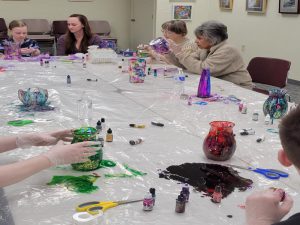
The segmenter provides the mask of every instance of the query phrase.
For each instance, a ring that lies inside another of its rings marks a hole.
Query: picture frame
[[[279,13],[290,14],[299,14],[300,11],[300,7],[299,0],[279,0]]]
[[[219,0],[219,8],[222,10],[232,10],[233,8],[233,0]]]
[[[246,0],[246,10],[247,12],[256,13],[265,13],[266,11],[267,0]]]
[[[173,5],[172,14],[172,19],[177,20],[188,20],[186,21],[192,20],[192,5],[188,4],[175,4]]]

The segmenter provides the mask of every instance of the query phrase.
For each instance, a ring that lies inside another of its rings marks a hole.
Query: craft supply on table
[[[113,142],[113,134],[111,129],[110,127],[107,131],[106,138],[106,142]]]
[[[99,80],[97,79],[93,79],[87,78],[87,81],[97,82]]]
[[[154,206],[154,200],[151,193],[149,191],[145,196],[143,200],[143,210],[146,211],[152,211]]]
[[[156,192],[155,188],[150,188],[149,191],[151,193],[153,200],[153,205],[155,205],[156,196]]]
[[[143,138],[139,138],[136,140],[130,140],[129,143],[131,145],[136,145],[141,143],[145,140]]]
[[[151,124],[155,126],[163,127],[165,125],[163,123],[152,121]]]
[[[214,190],[214,191],[212,195],[212,202],[217,203],[221,203],[222,197],[223,196],[222,193],[222,187],[219,185],[217,185]]]
[[[181,193],[176,200],[175,211],[177,213],[184,213],[185,211],[185,207],[186,203],[185,198]]]
[[[246,167],[234,165],[227,164],[227,166],[233,167],[234,168],[238,168],[240,169],[252,171],[263,175],[267,178],[273,180],[277,180],[281,178],[286,178],[290,175],[289,174],[283,171],[274,169],[255,168],[251,167]]]
[[[145,128],[145,125],[143,124],[129,124],[130,127],[137,128]]]
[[[265,136],[264,135],[260,136],[259,138],[257,138],[256,142],[260,143],[264,141],[265,140]]]
[[[115,201],[102,201],[104,202],[97,201],[93,201],[84,203],[77,206],[76,209],[77,213],[73,214],[73,218],[75,222],[81,222],[83,224],[89,224],[96,225],[100,224],[102,215],[107,209],[115,207],[119,205],[128,204],[143,201],[142,199],[138,199],[140,200],[135,200]]]
[[[254,135],[255,134],[255,130],[251,128],[245,128],[247,129],[243,129],[239,131],[241,133],[239,134],[243,136],[248,135]]]

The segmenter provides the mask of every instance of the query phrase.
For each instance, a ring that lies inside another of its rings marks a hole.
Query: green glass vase
[[[102,161],[103,155],[103,151],[101,145],[97,145],[92,147],[96,147],[99,149],[95,155],[89,157],[89,161],[81,163],[71,164],[74,170],[81,171],[90,171],[98,169],[100,166],[100,162]],[[97,137],[96,138],[97,131],[95,128],[91,127],[81,127],[83,128],[76,129],[73,133],[73,137],[72,144],[74,143],[86,141],[96,141]]]

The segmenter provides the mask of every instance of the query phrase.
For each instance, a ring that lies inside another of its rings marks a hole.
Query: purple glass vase
[[[167,41],[163,38],[161,37],[159,37],[155,39],[150,42],[149,44],[156,53],[163,54],[167,54],[169,51],[169,45]]]
[[[208,69],[203,69],[201,75],[199,82],[198,89],[197,97],[205,98],[210,97],[211,90],[210,79],[210,70]]]

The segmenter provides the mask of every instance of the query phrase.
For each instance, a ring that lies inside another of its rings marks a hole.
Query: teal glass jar
[[[103,151],[101,145],[92,146],[98,148],[97,153],[94,155],[89,157],[89,161],[81,163],[71,164],[74,170],[81,171],[90,171],[98,169],[102,160],[103,156]],[[96,133],[97,135],[97,131],[95,128],[91,127],[81,127],[83,128],[76,129],[73,133],[73,137],[72,144],[75,143],[86,141],[95,141],[97,140]]]

